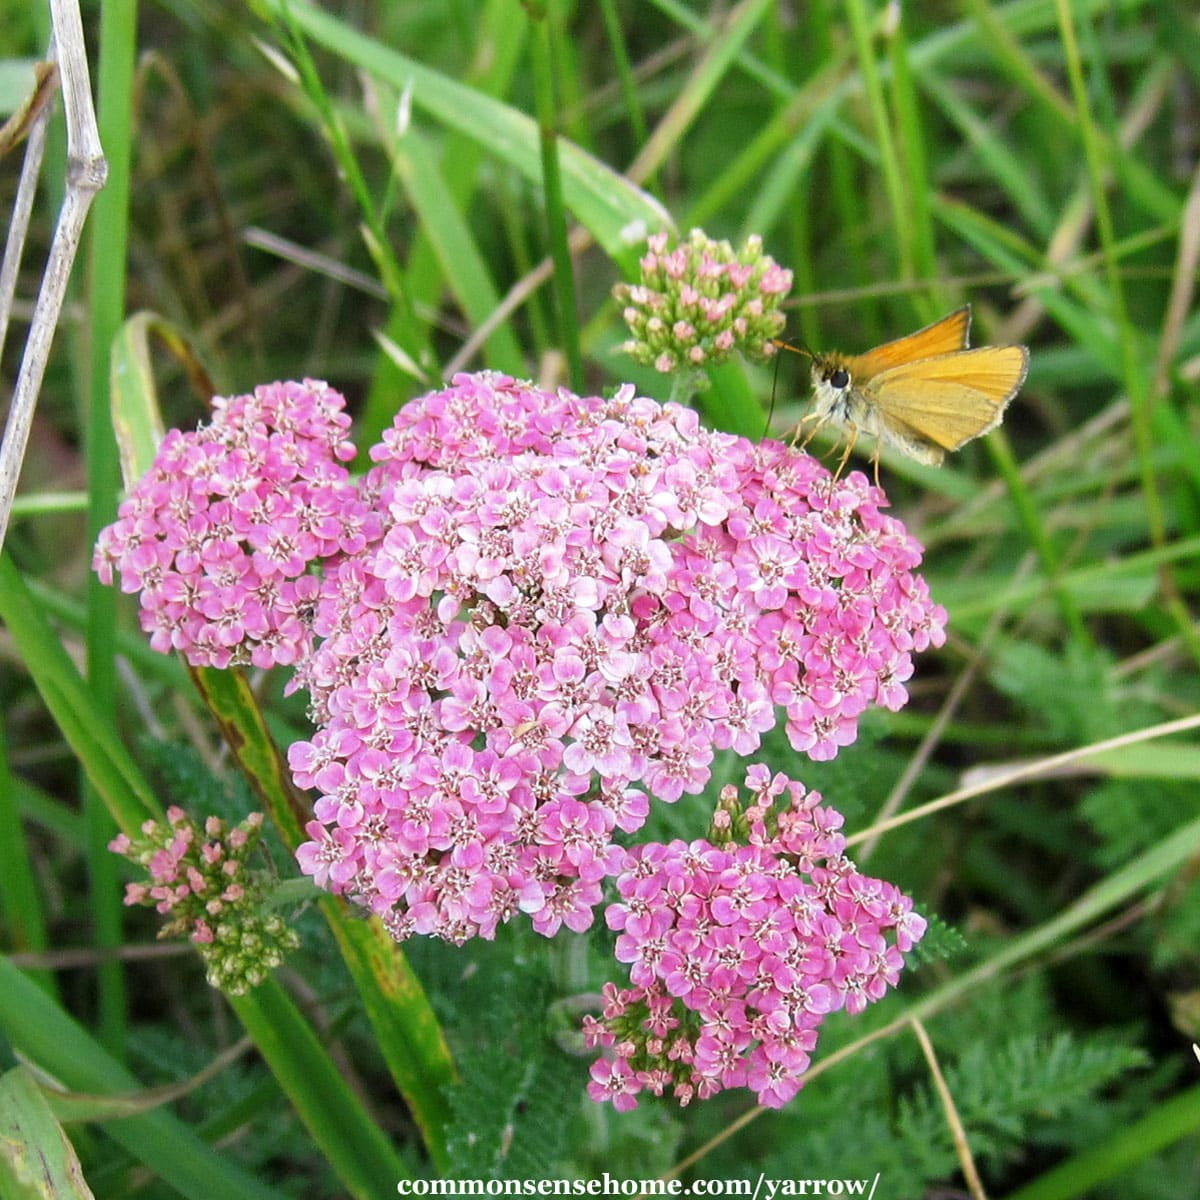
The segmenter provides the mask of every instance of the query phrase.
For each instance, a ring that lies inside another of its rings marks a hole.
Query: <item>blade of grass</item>
[[[277,16],[286,13],[306,35],[340,57],[380,76],[400,91],[411,82],[413,104],[443,124],[472,138],[534,182],[540,182],[541,172],[536,125],[527,115],[446,77],[439,72],[372,39],[303,0],[255,0],[257,10]],[[565,202],[573,214],[612,256],[633,262],[637,252],[626,231],[635,224],[645,231],[672,228],[671,218],[656,201],[613,170],[566,141],[560,147]]]
[[[1000,186],[1025,224],[1044,238],[1048,238],[1054,225],[1054,216],[1049,202],[1040,188],[1037,178],[1029,171],[1027,162],[1011,143],[994,133],[992,129],[959,94],[952,83],[942,79],[935,71],[929,71],[921,79],[920,86],[954,125],[958,127],[978,154],[985,173]]]
[[[556,302],[560,348],[565,356],[570,384],[574,392],[583,393],[584,379],[573,263],[567,239],[567,224],[559,150],[557,81],[558,68],[556,46],[559,36],[555,28],[556,6],[552,0],[524,0],[533,18],[533,28],[530,47],[542,175],[542,193],[546,211],[547,237],[553,268],[552,280]]]
[[[424,135],[415,127],[407,130],[394,146],[395,166],[440,266],[449,289],[472,324],[479,325],[499,303],[499,296],[490,276],[485,260],[443,177],[438,163]],[[506,324],[497,328],[487,341],[488,363],[493,368],[518,377],[526,373],[526,363],[511,326]]]
[[[246,995],[227,998],[340,1181],[355,1200],[375,1200],[396,1191],[397,1183],[410,1174],[388,1139],[337,1070],[324,1047],[283,990],[271,979]]]
[[[680,223],[685,226],[702,226],[734,199],[752,188],[766,166],[777,159],[785,143],[796,137],[817,145],[835,118],[841,98],[838,86],[844,75],[844,50],[841,56],[830,61],[823,70],[806,82],[797,93],[758,130],[733,160],[727,164],[708,189],[689,205]]]
[[[1094,643],[1070,589],[1063,584],[1061,560],[1058,550],[1046,527],[1041,511],[1021,473],[1004,430],[1000,429],[987,439],[987,448],[1005,483],[1022,525],[1036,552],[1043,574],[1054,596],[1060,615],[1077,644],[1094,648]]]
[[[708,48],[651,136],[628,169],[630,178],[642,179],[659,167],[681,139],[730,70],[739,50],[767,15],[771,6],[768,0],[742,0],[729,13],[708,44]]]
[[[106,5],[99,16],[98,127],[108,166],[107,185],[97,196],[91,222],[88,290],[90,374],[85,428],[89,502],[87,527],[89,544],[115,516],[119,474],[115,456],[108,394],[110,343],[124,316],[128,241],[134,67],[137,45],[137,3],[130,1]],[[110,950],[121,945],[124,914],[119,883],[119,862],[106,848],[116,831],[104,799],[83,781],[83,810],[89,834],[87,853],[89,904],[96,946]],[[95,702],[102,711],[113,711],[116,689],[115,630],[116,592],[89,572],[87,592],[87,679]],[[120,1057],[127,1036],[125,970],[119,959],[106,956],[97,970],[99,1026],[104,1043]]]
[[[110,709],[102,713],[85,681],[49,625],[8,554],[0,554],[0,614],[27,670],[57,725],[121,830],[134,836],[144,820],[162,816],[156,797],[111,727]]]
[[[935,278],[937,274],[935,234],[930,204],[931,188],[927,163],[926,136],[920,103],[915,87],[902,11],[889,41],[892,76],[891,92],[903,169],[903,185],[911,216],[908,228],[910,243],[908,251],[912,266],[912,278]],[[917,295],[918,314],[923,323],[936,318],[950,308],[950,297],[938,287],[928,299]]]
[[[44,908],[36,879],[18,804],[16,780],[10,771],[4,734],[0,726],[0,907],[8,943],[14,951],[45,951],[49,945]],[[57,996],[57,986],[51,972],[31,972],[30,977],[53,997]]]
[[[305,93],[315,109],[342,177],[349,187],[364,221],[363,236],[397,315],[394,326],[397,344],[428,375],[436,374],[433,353],[423,325],[415,315],[404,272],[394,253],[379,207],[372,196],[345,127],[327,93],[309,50],[294,5],[284,4],[277,13],[277,29],[285,41]]]
[[[631,66],[627,43],[614,0],[600,0],[600,7],[622,98],[635,143],[640,146],[646,144],[648,129],[644,110]],[[659,191],[655,172],[650,172],[644,182],[653,193]]]
[[[1126,1175],[1164,1149],[1185,1138],[1193,1138],[1200,1127],[1200,1085],[1194,1087],[1157,1104],[1143,1116],[1111,1133],[1095,1146],[1074,1155],[1015,1192],[1009,1193],[1006,1200],[1065,1200],[1096,1193],[1097,1189]]]
[[[521,59],[529,24],[521,10],[514,11],[510,0],[488,0],[477,22],[475,54],[465,81],[496,98],[506,91]],[[384,430],[390,426],[398,405],[413,393],[414,381],[385,353],[378,354],[369,392],[355,424],[360,463],[365,462],[369,448],[378,442]],[[442,172],[456,212],[469,213],[485,152],[479,140],[452,130],[442,141]],[[416,311],[437,310],[446,278],[425,222],[418,228],[405,268]],[[405,315],[394,307],[384,327],[385,336],[396,342]]]
[[[1150,388],[1150,379],[1126,305],[1123,286],[1115,252],[1115,232],[1105,184],[1101,141],[1093,116],[1076,38],[1074,19],[1067,0],[1055,0],[1070,82],[1083,141],[1098,232],[1103,253],[1111,306],[1118,336],[1123,380],[1130,400],[1135,449],[1141,471],[1141,484],[1152,545],[1164,546],[1168,534],[1154,460],[1154,410],[1157,404]],[[1160,569],[1165,603],[1194,659],[1200,663],[1200,640],[1193,629],[1191,617],[1170,569],[1165,563]]]
[[[1057,124],[1064,125],[1074,137],[1079,135],[1078,108],[1049,84],[1026,49],[1016,40],[1015,33],[1035,33],[1035,27],[1027,16],[1031,7],[1037,8],[1037,31],[1049,30],[1056,20],[1050,6],[1040,2],[1033,6],[1012,4],[999,9],[985,0],[969,0],[969,5],[989,50],[998,56],[1008,72]],[[1120,141],[1105,131],[1097,130],[1096,148],[1106,167],[1118,172],[1127,188],[1129,197],[1148,215],[1157,220],[1169,220],[1178,203],[1173,193],[1155,173],[1120,145]],[[1090,3],[1074,3],[1073,7],[1080,20],[1089,21],[1096,11],[1116,16],[1115,9],[1124,8],[1135,12],[1145,6],[1136,0],[1127,4],[1113,5]]]
[[[1163,563],[1200,558],[1200,535],[1177,540],[1164,546],[1126,554],[1118,559],[1093,563],[1063,572],[1060,582],[1086,611],[1119,611],[1128,605],[1145,603],[1157,588],[1156,572]],[[939,597],[957,620],[975,620],[990,615],[999,604],[1027,605],[1038,597],[1045,585],[1043,581],[1036,580],[1005,588],[994,578],[979,577],[971,580],[945,580]],[[1135,588],[1124,601],[1119,590],[1123,583],[1134,584]]]
[[[15,1050],[72,1091],[94,1094],[138,1092],[142,1084],[8,959],[0,955],[0,1028]],[[100,1123],[108,1135],[179,1194],[191,1200],[211,1200],[215,1196],[237,1200],[281,1200],[281,1193],[257,1181],[224,1153],[208,1146],[187,1126],[163,1110],[155,1110]]]
[[[46,1095],[27,1066],[19,1065],[0,1076],[0,1186],[0,1192],[9,1200],[41,1200],[45,1197],[54,1197],[58,1200],[95,1200],[85,1180],[78,1155],[65,1130],[53,1112]]]
[[[898,268],[901,279],[909,280],[914,276],[913,237],[905,186],[902,179],[879,69],[875,58],[873,22],[866,6],[866,0],[847,0],[846,6],[859,72],[871,117],[874,145],[879,155],[885,193],[888,201],[898,257]]]

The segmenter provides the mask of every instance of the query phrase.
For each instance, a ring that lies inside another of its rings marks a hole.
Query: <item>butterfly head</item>
[[[836,420],[846,420],[848,400],[854,385],[854,380],[848,365],[841,355],[834,354],[813,356],[812,381],[814,396],[814,414],[821,418],[830,417]]]

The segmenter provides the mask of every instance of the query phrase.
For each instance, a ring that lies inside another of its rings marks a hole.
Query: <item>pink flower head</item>
[[[614,832],[636,833],[653,798],[668,802],[705,789],[718,748],[749,754],[781,717],[794,747],[827,758],[855,737],[858,716],[869,703],[900,704],[916,645],[940,641],[944,619],[912,572],[921,552],[899,523],[880,512],[881,496],[859,472],[836,482],[817,461],[773,441],[759,445],[702,429],[691,410],[638,397],[628,385],[608,399],[544,391],[498,374],[456,376],[451,386],[404,405],[378,447],[357,494],[383,521],[377,539],[330,562],[311,609],[319,645],[299,668],[319,728],[289,755],[297,784],[321,791],[299,862],[321,885],[358,899],[400,936],[422,931],[460,943],[522,912],[544,933],[588,928],[615,860]],[[757,913],[763,901],[734,892],[720,915],[732,922]]]
[[[353,455],[343,397],[320,381],[263,385],[250,395],[213,399],[213,419],[193,432],[170,431],[159,447],[153,465],[119,508],[118,520],[100,533],[92,565],[106,583],[118,576],[123,591],[140,593],[141,624],[159,651],[179,650],[195,666],[295,664],[307,656],[311,643],[311,616],[316,580],[306,575],[310,565],[360,551],[379,535],[379,521],[358,494],[342,462]]]
[[[196,665],[289,664],[310,695],[315,734],[288,752],[296,784],[319,791],[298,863],[321,886],[358,900],[399,939],[418,931],[462,943],[523,912],[543,934],[587,928],[622,855],[612,838],[640,829],[652,798],[668,803],[707,787],[716,750],[750,755],[780,719],[794,748],[825,760],[854,739],[867,705],[902,706],[915,652],[942,641],[945,618],[914,571],[921,551],[860,472],[835,481],[817,461],[792,448],[703,430],[693,410],[638,397],[629,385],[607,398],[548,392],[498,374],[467,375],[402,407],[359,481],[341,465],[352,455],[342,397],[320,382],[276,384],[214,403],[213,421],[192,433],[172,433],[96,548],[96,570],[141,595],[142,622],[158,649],[180,649]],[[727,321],[733,310],[723,289],[783,287],[754,245],[742,257],[654,240],[648,256],[695,312],[667,322]],[[698,975],[694,954],[706,931],[688,930],[689,945],[656,943],[637,965],[639,987],[670,965],[670,994],[717,1005],[752,966],[719,937],[720,971]],[[754,871],[723,888],[707,917],[718,930],[761,922],[768,945],[789,933],[771,922],[771,888]],[[868,997],[892,976],[892,963],[854,963],[854,985]],[[170,880],[187,845],[163,847],[154,875]],[[664,936],[640,911],[622,937]],[[757,775],[752,787],[764,813],[779,791]],[[802,997],[806,1012],[819,1010],[826,995],[815,982]],[[811,836],[784,830],[785,835],[812,856]],[[896,909],[912,940],[920,921]],[[730,1051],[713,1043],[714,1063]]]
[[[699,229],[693,229],[687,239],[669,250],[666,233],[650,235],[647,254],[640,259],[641,281],[636,284],[619,283],[613,291],[632,335],[622,348],[638,361],[665,373],[687,364],[721,363],[737,348],[754,357],[769,357],[774,351],[773,339],[783,330],[785,319],[778,306],[791,287],[792,274],[763,252],[762,239],[752,235],[737,252],[728,242],[711,239]]]
[[[896,985],[906,952],[925,927],[908,900],[889,884],[861,875],[843,855],[844,841],[817,794],[756,764],[745,780],[756,816],[749,845],[672,842],[639,846],[624,854],[616,883],[619,899],[605,911],[609,927],[618,931],[617,960],[629,964],[632,989],[611,992],[623,998],[587,1025],[590,1044],[607,1050],[593,1068],[592,1098],[630,1109],[643,1089],[658,1095],[669,1085],[681,1103],[733,1087],[748,1087],[765,1107],[781,1107],[801,1087],[824,1015],[843,1008],[855,1014]],[[661,1039],[668,1027],[678,1031],[668,1049]],[[721,802],[726,813],[738,806],[725,794]]]

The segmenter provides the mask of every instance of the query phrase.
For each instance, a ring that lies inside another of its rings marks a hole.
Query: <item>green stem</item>
[[[865,0],[847,0],[847,8],[862,79],[871,113],[877,147],[898,244],[900,276],[906,280],[914,276],[912,225],[906,189],[900,168],[882,84],[881,76],[872,45],[872,31]]]
[[[988,447],[1007,487],[1022,524],[1036,551],[1043,573],[1053,592],[1060,614],[1070,630],[1073,638],[1078,644],[1091,647],[1094,643],[1077,604],[1069,589],[1062,582],[1058,553],[1047,531],[1039,511],[1015,461],[1010,444],[1003,430],[997,430],[988,441]]]
[[[1110,1133],[1098,1144],[1075,1155],[1009,1196],[1006,1200],[1068,1200],[1085,1195],[1126,1173],[1172,1144],[1185,1138],[1193,1138],[1200,1125],[1200,1086],[1193,1087],[1156,1105],[1143,1117]]]
[[[624,34],[614,0],[600,0],[600,7],[613,57],[613,61],[622,97],[636,143],[640,147],[646,143],[648,134],[647,122],[632,69]],[[651,191],[658,191],[656,173],[652,172],[644,182]]]
[[[1153,416],[1154,400],[1135,331],[1126,308],[1113,222],[1105,184],[1105,151],[1092,114],[1069,0],[1055,0],[1068,74],[1085,152],[1093,204],[1120,350],[1123,378],[1130,403],[1132,428],[1151,543],[1160,548],[1167,540],[1166,522],[1154,466],[1154,445]],[[1172,572],[1165,568],[1159,573],[1166,605],[1192,655],[1200,662],[1200,640],[1196,637],[1190,613],[1182,600]]]

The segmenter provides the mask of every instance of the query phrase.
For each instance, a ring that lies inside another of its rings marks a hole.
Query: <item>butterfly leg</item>
[[[852,424],[848,424],[849,432],[846,446],[842,454],[835,472],[834,473],[834,478],[839,479],[847,463],[858,437],[858,427]]]
[[[800,433],[800,425],[808,425],[811,421],[812,427],[799,444],[801,450],[807,450],[809,444],[829,421],[828,415],[819,416],[815,413],[810,413],[800,419],[800,424],[796,426],[796,432]]]
[[[879,468],[881,447],[881,443],[877,438],[872,458],[874,481],[876,488],[880,487]]]
[[[797,444],[801,450],[805,449],[819,430],[827,421],[827,415],[819,416],[815,413],[810,412],[799,421],[793,433],[793,444]],[[797,439],[802,427],[811,422],[812,426],[804,438],[797,443]]]

